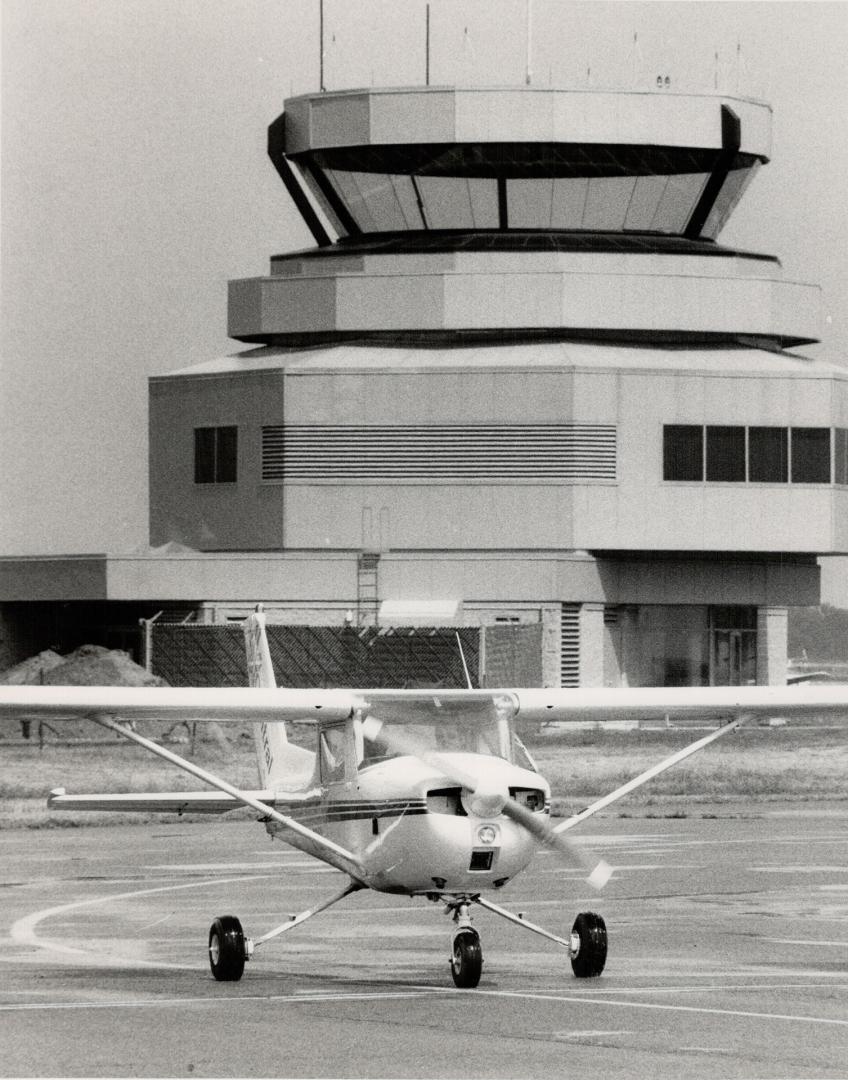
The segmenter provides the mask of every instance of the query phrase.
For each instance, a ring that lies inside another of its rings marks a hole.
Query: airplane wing
[[[698,718],[720,720],[729,718],[776,717],[798,718],[805,715],[839,714],[848,715],[848,685],[796,684],[780,686],[704,687],[517,689],[503,691],[503,695],[514,695],[517,719],[541,722],[551,722],[656,719],[682,720]]]
[[[208,688],[59,686],[0,686],[0,715],[22,720],[58,721],[116,715],[124,720],[152,719],[169,721],[260,722],[292,720],[307,721],[311,718],[346,719],[358,703],[353,691],[328,689],[309,690],[243,687]]]
[[[113,721],[113,717],[124,719],[164,719],[227,722],[334,719],[344,719],[357,710],[377,704],[404,709],[449,705],[448,714],[466,706],[498,704],[523,721],[550,722],[661,719],[714,719],[725,723],[714,732],[680,750],[559,825],[555,831],[565,831],[736,728],[755,716],[778,717],[848,713],[848,685],[796,685],[692,688],[584,688],[453,690],[315,690],[240,688],[0,687],[0,714],[23,719],[70,719],[87,717],[135,741],[215,787],[235,802],[253,807],[321,846],[326,859],[357,878],[363,869],[353,855],[279,813],[264,797],[267,792],[243,792]],[[206,807],[219,813],[233,804],[212,792]],[[54,805],[69,805],[70,796],[55,795]],[[193,808],[204,806],[204,799],[191,797]]]
[[[806,714],[848,712],[848,685],[795,684],[783,686],[630,688],[515,688],[472,690],[301,689],[240,687],[212,688],[45,686],[0,686],[0,715],[20,719],[56,721],[111,716],[127,720],[145,719],[229,722],[265,722],[291,720],[345,719],[365,702],[409,710],[430,701],[455,709],[502,700],[510,704],[517,719],[536,721],[593,721],[637,719],[721,718],[756,715],[797,717]]]
[[[744,722],[756,718],[799,718],[805,716],[848,715],[848,685],[815,685],[795,683],[784,686],[767,686],[684,688],[591,688],[511,691],[516,701],[516,718],[538,722],[551,722],[625,720],[660,720],[713,719],[721,725],[716,730],[679,750],[559,824],[552,830],[557,834],[567,831],[601,810],[625,797],[660,774],[734,731]]]

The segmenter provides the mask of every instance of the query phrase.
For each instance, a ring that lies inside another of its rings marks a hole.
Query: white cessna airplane
[[[48,797],[51,809],[222,813],[244,804],[254,809],[270,834],[340,870],[349,880],[338,893],[255,939],[246,936],[238,919],[228,914],[214,919],[209,934],[209,961],[215,980],[237,981],[257,948],[354,892],[365,888],[441,901],[453,917],[449,961],[455,985],[474,988],[481,978],[482,950],[470,913],[475,903],[567,949],[576,977],[599,976],[606,961],[607,935],[603,918],[592,912],[579,913],[568,938],[561,937],[501,907],[482,893],[498,890],[529,864],[539,846],[551,846],[572,863],[586,868],[590,884],[601,889],[612,872],[604,862],[594,863],[564,835],[583,821],[754,717],[848,711],[848,686],[613,689],[391,690],[307,690],[276,688],[263,614],[256,612],[244,623],[250,687],[217,689],[80,687],[0,687],[0,715],[51,722],[85,717],[133,741],[207,783],[216,791],[72,795],[59,788]],[[550,789],[511,725],[518,718],[534,721],[713,717],[722,725],[554,827],[549,823]],[[254,723],[261,789],[243,791],[118,722],[147,719]],[[285,721],[313,727],[315,751],[288,742]]]

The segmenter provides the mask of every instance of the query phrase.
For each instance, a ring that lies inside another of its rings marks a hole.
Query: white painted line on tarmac
[[[169,885],[115,894],[106,894],[75,901],[36,912],[15,921],[10,928],[9,938],[14,944],[47,950],[56,953],[71,955],[78,958],[95,956],[101,963],[104,957],[98,950],[85,949],[42,939],[36,933],[37,926],[47,919],[65,914],[80,908],[131,899],[154,894],[197,888],[208,888],[212,886],[260,879],[274,876],[264,874],[226,879],[216,879]],[[144,966],[163,967],[194,970],[191,966],[128,958],[126,962],[133,966]],[[0,959],[16,959],[0,955]]]
[[[613,868],[614,874],[620,871],[635,872],[654,872],[660,870],[666,871],[673,870],[688,870],[701,868],[696,864],[673,864],[667,863],[645,864],[623,864],[616,862]],[[585,867],[565,867],[545,867],[542,872],[548,874],[563,874],[586,875]]]
[[[581,997],[568,994],[542,994],[535,992],[500,991],[477,990],[456,992],[471,993],[482,996],[524,999],[537,1002],[541,1000],[557,1002],[597,1005],[622,1008],[635,1008],[648,1010],[690,1013],[748,1019],[759,1019],[780,1022],[793,1022],[848,1027],[848,1019],[843,1019],[805,1015],[787,1014],[690,1006],[619,1000],[601,997]]]
[[[286,995],[245,995],[220,997],[206,996],[111,1001],[85,1001],[0,1004],[0,1012],[65,1010],[86,1009],[152,1008],[203,1004],[222,1005],[231,1008],[240,1003],[289,1003],[293,1004],[377,1000],[400,1000],[455,993],[454,988],[420,988],[398,991],[335,993],[324,994],[319,997],[309,993]]]
[[[753,866],[748,868],[748,872],[800,874],[811,873],[848,873],[848,865],[821,865],[807,864],[789,865],[783,864],[779,866]]]
[[[723,984],[682,986],[675,985],[644,987],[597,989],[592,992],[604,996],[616,996],[644,994],[708,993],[712,991],[731,992],[747,991],[751,990],[759,992],[779,990],[801,989],[805,990],[826,989],[830,991],[843,989],[848,990],[848,982],[841,985],[830,982],[812,983],[808,982],[798,983],[771,983],[764,980],[756,983],[728,985]],[[818,978],[831,978],[830,974],[815,970],[807,971],[793,971],[792,975],[799,978],[806,975]],[[731,976],[752,978],[752,972],[729,973]],[[833,973],[833,978],[845,979],[845,973]],[[715,977],[705,973],[704,978]],[[726,978],[728,973],[722,973],[722,978]],[[771,977],[767,973],[763,979]],[[698,976],[689,974],[689,978]]]
[[[788,945],[848,948],[848,940],[839,941],[827,940],[801,939],[787,939],[767,937],[762,939],[765,942]]]
[[[111,1001],[85,1001],[0,1004],[0,1012],[125,1009],[199,1005],[221,1005],[231,1011],[237,1004],[315,1004],[378,1000],[400,1000],[461,994],[466,995],[519,999],[537,1002],[541,1000],[566,1004],[581,1004],[705,1015],[744,1019],[755,1019],[776,1022],[848,1027],[848,1019],[764,1012],[617,1000],[596,996],[588,997],[566,994],[509,991],[459,990],[452,988],[419,987],[396,991],[277,995],[204,996]]]

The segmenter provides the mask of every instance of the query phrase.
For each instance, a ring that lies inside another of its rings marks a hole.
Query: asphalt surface
[[[579,909],[602,912],[611,935],[607,969],[599,979],[575,980],[564,950],[487,912],[475,914],[485,959],[481,985],[471,992],[454,989],[447,964],[450,922],[434,903],[370,893],[356,894],[258,951],[239,983],[218,984],[210,976],[205,953],[209,923],[216,914],[236,913],[254,937],[338,890],[343,876],[267,838],[261,826],[246,822],[0,832],[0,896],[4,938],[0,958],[0,1076],[470,1077],[747,1078],[848,1077],[848,805],[768,805],[680,819],[604,818],[588,822],[582,838],[617,868],[600,899],[548,853],[498,895],[497,902],[566,937]]]

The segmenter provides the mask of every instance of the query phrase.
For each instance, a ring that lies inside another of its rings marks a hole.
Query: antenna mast
[[[429,87],[430,81],[430,4],[427,3],[425,9],[425,85]]]
[[[323,0],[319,0],[319,48],[320,52],[319,63],[319,88],[321,92],[325,92],[324,77],[324,7]]]
[[[531,65],[532,25],[532,0],[526,0],[526,58],[525,83],[527,86],[531,85],[532,78]]]

